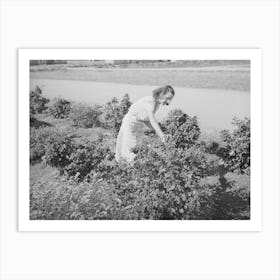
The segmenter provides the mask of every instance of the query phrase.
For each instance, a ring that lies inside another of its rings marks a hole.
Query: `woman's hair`
[[[175,94],[175,92],[173,88],[169,85],[166,85],[155,89],[151,92],[153,92],[153,96],[156,100],[162,93],[164,95],[169,92],[174,96]]]

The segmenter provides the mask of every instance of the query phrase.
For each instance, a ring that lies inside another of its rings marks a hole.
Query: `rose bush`
[[[50,115],[57,119],[64,119],[68,117],[71,110],[71,102],[68,101],[68,100],[61,98],[54,98],[50,103],[48,110],[49,115]]]
[[[42,89],[38,86],[36,86],[35,89],[30,91],[30,102],[29,100],[30,108],[30,117],[32,117],[36,114],[39,114],[43,112],[47,109],[47,103],[49,103],[49,99],[43,97],[42,93]]]
[[[152,136],[144,137],[142,143],[135,148],[136,157],[133,164],[124,162],[119,164],[114,161],[114,152],[109,148],[106,136],[101,136],[94,141],[75,143],[69,135],[62,135],[46,141],[45,148],[45,162],[59,169],[67,177],[60,177],[54,182],[50,182],[48,186],[43,186],[38,183],[31,186],[31,219],[169,219],[197,219],[250,219],[250,191],[247,184],[240,185],[228,177],[228,170],[248,168],[249,163],[248,146],[248,132],[249,122],[236,122],[237,128],[231,132],[224,133],[225,153],[217,156],[218,145],[212,145],[208,147],[199,142],[200,131],[196,117],[188,116],[178,109],[169,114],[168,118],[161,124],[165,133],[169,135],[167,143],[161,143],[157,137]],[[228,163],[227,158],[221,161],[224,154],[230,155],[232,150],[241,153],[241,157],[231,155]]]
[[[223,157],[225,162],[228,166],[231,171],[243,173],[250,174],[250,119],[246,118],[242,120],[243,119],[234,118],[233,121],[234,129],[231,133],[229,130],[223,130],[221,133],[221,137],[225,144],[225,149]]]
[[[30,163],[33,164],[37,163],[42,161],[45,155],[46,151],[46,146],[48,142],[56,141],[57,137],[61,137],[61,133],[58,129],[51,127],[41,127],[37,129],[33,128],[30,129]]]
[[[65,133],[61,133],[56,135],[54,136],[56,137],[48,137],[46,140],[45,145],[45,149],[44,162],[49,165],[58,169],[61,175],[65,173],[65,167],[69,165],[71,162],[71,155],[75,150],[76,147],[74,142],[71,136]]]
[[[200,130],[196,116],[192,117],[186,114],[180,109],[176,109],[171,111],[168,115],[166,119],[161,123],[161,127],[165,134],[170,135],[171,137],[174,148],[188,148],[192,146],[196,143],[199,138],[200,134]]]
[[[91,128],[94,126],[98,126],[100,125],[99,116],[101,115],[102,111],[101,112],[101,107],[96,105],[95,106],[91,106],[84,104],[78,103],[76,103],[71,106],[71,110],[69,114],[69,118],[71,119],[73,126],[78,127],[87,128]]]

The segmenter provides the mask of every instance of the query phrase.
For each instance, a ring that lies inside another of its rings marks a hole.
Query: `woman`
[[[140,99],[131,106],[128,112],[123,119],[121,127],[117,138],[116,151],[115,158],[118,163],[124,160],[131,163],[134,159],[135,155],[133,152],[133,148],[137,145],[138,139],[135,127],[137,127],[137,124],[145,123],[149,127],[155,130],[157,134],[164,143],[165,141],[165,136],[160,127],[154,116],[160,105],[169,105],[171,101],[175,94],[174,90],[171,86],[167,85],[153,90],[153,95],[145,97]]]

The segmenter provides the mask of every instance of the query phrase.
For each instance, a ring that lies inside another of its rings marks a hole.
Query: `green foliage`
[[[102,111],[101,110],[100,106],[94,105],[96,106],[91,106],[83,104],[74,104],[71,108],[71,110],[69,116],[71,120],[73,125],[76,127],[88,128],[92,128],[94,126],[99,126],[99,117]]]
[[[130,102],[129,95],[125,94],[123,98],[120,101],[116,98],[115,97],[106,104],[103,108],[103,112],[101,116],[101,120],[104,126],[105,127],[112,130],[115,136],[118,134],[122,121],[123,117],[125,116],[129,109],[132,103]]]
[[[144,143],[138,147],[137,155],[133,166],[124,166],[122,170],[115,169],[111,171],[110,184],[115,187],[124,208],[132,204],[137,219],[199,219],[203,214],[204,209],[200,207],[201,200],[204,194],[204,190],[199,184],[200,179],[206,175],[209,168],[206,157],[203,150],[195,146],[187,150],[181,148],[175,149],[171,146],[156,141],[151,144]]]
[[[63,179],[59,180],[56,177],[54,180],[43,184],[39,182],[35,184],[30,186],[30,219],[32,220],[36,219],[53,220],[60,220],[69,219],[70,214],[72,210],[71,207],[71,193],[70,188]]]
[[[231,132],[223,132],[223,139],[226,144],[222,154],[218,155],[219,145],[215,143],[207,146],[199,143],[200,130],[196,118],[188,116],[179,110],[172,111],[162,125],[164,132],[170,136],[166,143],[161,143],[157,137],[147,137],[135,150],[136,156],[133,164],[127,163],[117,164],[114,159],[114,154],[108,147],[107,139],[104,135],[91,142],[87,141],[75,144],[69,135],[61,133],[54,136],[48,136],[41,148],[45,151],[44,159],[46,163],[59,169],[60,173],[67,176],[57,178],[45,185],[38,183],[31,186],[30,219],[101,219],[128,220],[132,219],[177,220],[208,219],[213,220],[250,219],[250,189],[246,186],[238,185],[227,177],[229,168],[233,170],[247,168],[244,163],[248,164],[248,148],[250,136],[249,131],[249,121],[234,120],[236,128]],[[120,106],[117,100],[113,101],[108,106],[119,112],[116,108]],[[242,153],[242,157],[233,157],[232,150],[236,153]],[[215,180],[207,181],[210,177]]]
[[[246,118],[242,120],[235,118],[233,120],[234,129],[232,132],[225,130],[221,132],[221,137],[225,144],[226,145],[224,153],[224,161],[228,166],[231,171],[250,174],[250,119]]]
[[[65,167],[71,163],[71,155],[75,149],[75,145],[71,137],[65,133],[63,133],[55,135],[55,137],[48,137],[45,144],[45,154],[44,159],[45,163],[50,165],[50,166],[58,168],[60,172],[60,174],[63,174],[65,170],[64,171]]]
[[[71,110],[71,103],[65,99],[61,98],[57,98],[53,99],[48,109],[48,113],[55,118],[59,119],[63,119],[68,117]]]
[[[42,161],[46,151],[46,144],[47,142],[51,142],[52,140],[57,138],[61,133],[56,129],[52,128],[40,128],[36,129],[31,127],[30,132],[30,163],[33,164],[37,163]]]
[[[76,178],[76,180],[81,181],[94,170],[100,170],[100,165],[103,160],[108,158],[112,160],[114,156],[110,149],[102,145],[102,138],[98,138],[97,140],[92,142],[88,141],[84,143],[75,146],[75,147],[69,158],[69,164],[64,168],[64,172],[70,177],[72,176]]]
[[[128,94],[126,93],[123,97],[120,102],[119,109],[120,107],[120,111],[124,116],[128,111],[128,110],[132,104],[132,102],[131,102]]]
[[[35,115],[36,114],[41,113],[47,109],[46,105],[49,101],[50,100],[42,96],[42,91],[40,87],[36,85],[35,89],[30,91],[30,104],[29,102],[30,108],[30,115],[31,117]]]
[[[90,175],[84,176],[85,180],[81,181],[74,178],[67,180],[62,178],[43,186],[36,184],[31,187],[31,219],[125,219],[212,219],[248,219],[250,215],[249,189],[244,189],[227,180],[222,172],[217,173],[219,180],[211,184],[202,184],[201,180],[207,177],[213,167],[213,163],[210,164],[203,148],[195,146],[187,150],[179,149],[175,151],[158,142],[154,142],[148,147],[144,144],[139,147],[137,156],[133,165],[125,164],[116,164],[110,155],[89,168],[88,171],[93,167]],[[82,161],[77,164],[83,170]],[[90,149],[83,147],[81,153]]]
[[[66,181],[64,178],[55,178],[54,181],[44,184],[38,183],[31,185],[30,192],[30,219],[33,220],[39,219],[48,220],[85,220],[126,219],[130,217],[133,218],[131,209],[125,209],[121,206],[121,202],[116,195],[111,187],[105,183],[98,181],[94,183],[83,182],[79,183],[71,179]]]
[[[192,117],[189,116],[179,109],[176,109],[171,111],[165,121],[161,125],[162,129],[167,135],[171,136],[171,141],[175,149],[176,148],[189,148],[193,146],[197,141],[200,135],[200,130],[196,116]]]
[[[94,170],[96,171],[107,170],[106,163],[103,167],[101,163],[105,160],[113,160],[114,154],[103,142],[103,136],[99,136],[95,141],[85,141],[78,143],[74,142],[71,135],[54,129],[44,128],[31,130],[31,145],[30,159],[32,164],[37,163],[43,160],[47,164],[58,169],[60,173],[65,175],[69,178],[74,177],[76,181],[80,181],[84,179]]]

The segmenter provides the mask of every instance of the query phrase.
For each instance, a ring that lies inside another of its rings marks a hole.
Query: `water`
[[[206,89],[197,89],[181,87],[174,87],[176,94],[170,106],[165,106],[159,109],[156,116],[159,121],[166,116],[169,111],[176,108],[180,108],[186,113],[192,116],[196,115],[199,120],[200,127],[209,130],[231,129],[231,119],[235,116],[241,118],[250,116],[250,95],[248,92],[228,90]],[[79,102],[84,102],[88,104],[103,104],[108,101],[113,97],[121,98],[126,93],[128,93],[132,102],[140,98],[151,94],[152,90],[158,86],[135,85],[112,83],[106,83],[87,81],[65,80],[39,79],[31,79],[30,84],[31,90],[38,84],[43,90],[43,95],[50,99],[57,97],[62,97],[69,100]]]

